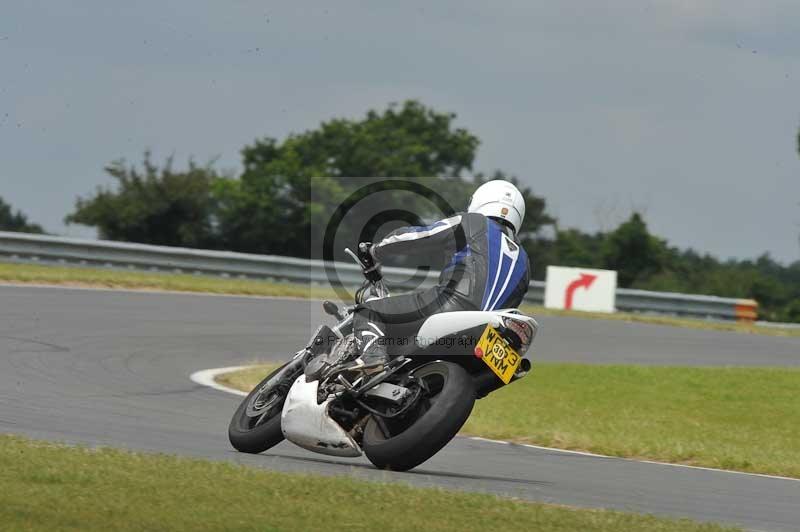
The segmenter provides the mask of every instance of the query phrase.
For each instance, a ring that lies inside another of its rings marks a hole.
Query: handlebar
[[[361,262],[357,255],[348,247],[346,247],[345,249],[344,247],[344,252],[350,256],[359,266],[362,266]]]
[[[381,298],[389,296],[389,291],[384,282],[380,263],[375,261],[370,251],[371,243],[364,242],[359,244],[359,253],[357,254],[349,248],[343,249],[361,268],[366,280],[364,285],[356,294],[356,299],[359,304],[370,299]],[[365,297],[366,288],[369,288],[371,297]]]

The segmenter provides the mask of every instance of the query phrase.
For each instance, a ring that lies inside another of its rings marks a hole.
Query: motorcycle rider
[[[359,257],[368,280],[381,279],[380,266],[382,259],[391,255],[402,255],[442,253],[451,259],[441,272],[437,285],[429,289],[365,302],[357,307],[354,318],[354,327],[360,355],[353,363],[355,369],[379,369],[387,363],[393,346],[403,345],[403,341],[413,341],[423,322],[432,315],[441,312],[473,310],[488,310],[516,307],[521,303],[528,288],[530,277],[529,260],[517,237],[525,214],[524,198],[516,186],[506,180],[493,180],[482,185],[474,192],[466,213],[459,214],[424,227],[406,227],[395,230],[377,244],[363,243],[359,244]]]

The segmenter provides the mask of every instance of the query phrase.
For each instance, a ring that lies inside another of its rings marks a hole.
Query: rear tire
[[[457,433],[469,417],[475,402],[476,394],[472,377],[459,365],[449,362],[438,361],[421,367],[413,373],[415,377],[433,384],[439,389],[431,398],[429,408],[408,427],[397,434],[391,433],[387,436],[373,415],[365,426],[362,447],[368,459],[378,468],[399,471],[406,471],[413,468],[429,459],[445,446]]]
[[[280,443],[284,438],[281,428],[281,413],[288,389],[282,394],[274,393],[272,404],[265,408],[257,409],[260,394],[264,395],[261,389],[273,376],[284,368],[285,364],[264,378],[248,395],[238,407],[231,420],[228,430],[229,441],[236,450],[246,453],[258,454]],[[264,415],[265,419],[258,421],[259,415],[251,415],[257,413]]]

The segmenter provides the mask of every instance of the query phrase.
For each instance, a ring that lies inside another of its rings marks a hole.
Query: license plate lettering
[[[488,325],[478,343],[478,346],[485,355],[481,358],[489,367],[505,384],[509,383],[521,361],[521,357],[493,327]]]

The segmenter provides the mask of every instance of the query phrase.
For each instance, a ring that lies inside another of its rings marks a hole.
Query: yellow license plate
[[[476,351],[482,354],[481,358],[498,377],[506,384],[508,384],[520,364],[522,358],[514,349],[509,346],[507,341],[502,337],[494,327],[488,324],[485,330],[478,342]]]

